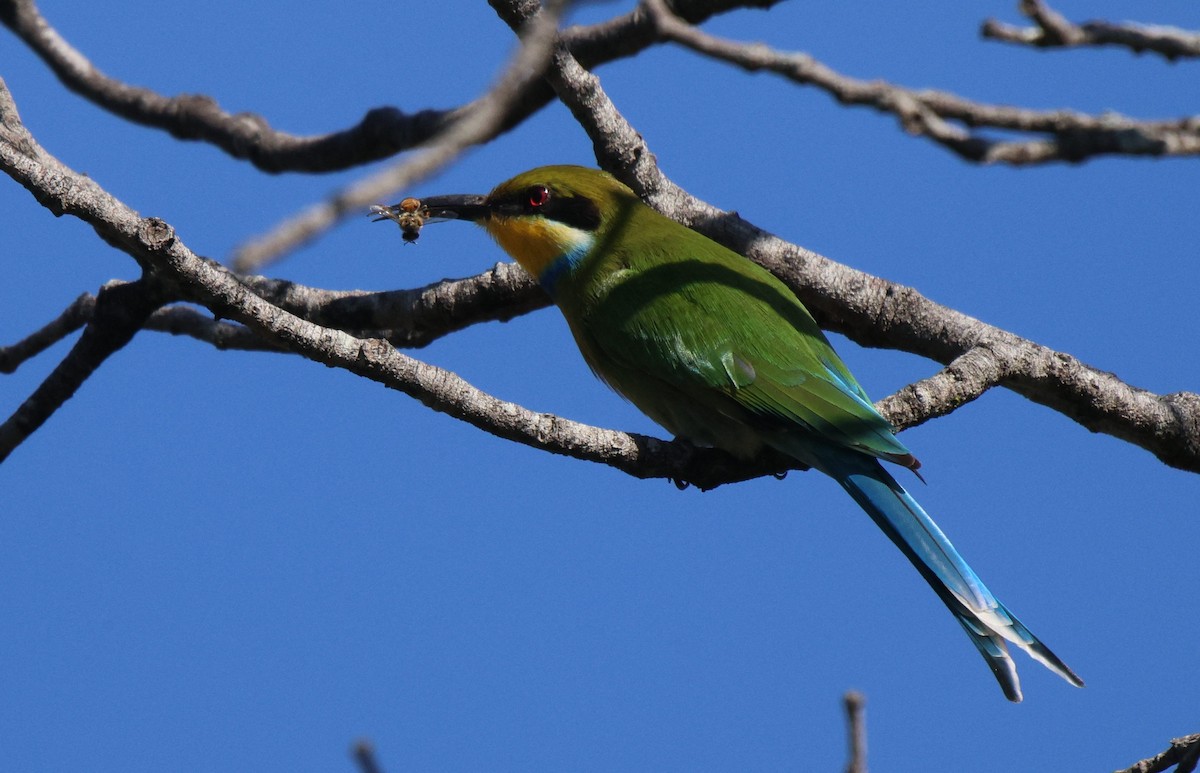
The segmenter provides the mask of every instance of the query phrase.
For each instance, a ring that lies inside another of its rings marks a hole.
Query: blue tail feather
[[[875,458],[843,449],[830,449],[819,454],[816,466],[837,480],[909,559],[955,616],[989,665],[1009,700],[1019,702],[1022,698],[1017,671],[1005,644],[1011,642],[1072,684],[1082,687],[1083,681],[997,600],[959,554],[941,530],[916,501],[883,467]]]

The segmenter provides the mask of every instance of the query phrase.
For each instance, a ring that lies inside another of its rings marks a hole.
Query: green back
[[[593,249],[558,286],[557,299],[591,368],[602,378],[675,435],[749,456],[764,443],[778,446],[782,435],[791,454],[797,441],[814,448],[828,442],[913,466],[915,461],[868,398],[802,304],[784,284],[756,264],[639,203],[620,208],[621,216],[606,221]]]

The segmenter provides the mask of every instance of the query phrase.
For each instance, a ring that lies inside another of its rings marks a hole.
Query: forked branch
[[[974,102],[944,91],[907,89],[881,80],[863,81],[837,72],[807,54],[781,52],[761,44],[749,44],[719,38],[703,32],[675,16],[662,0],[643,0],[664,37],[701,54],[753,72],[769,71],[799,84],[821,89],[843,104],[869,107],[894,115],[908,134],[925,137],[972,163],[1023,166],[1056,162],[1078,162],[1104,155],[1150,156],[1200,156],[1200,117],[1191,116],[1169,121],[1144,121],[1112,113],[1094,116],[1067,110],[1040,111]],[[989,128],[1036,136],[1023,140],[1000,140],[976,131]]]
[[[982,24],[981,33],[984,38],[1005,42],[1041,48],[1119,47],[1140,54],[1146,52],[1157,53],[1169,61],[1200,56],[1200,34],[1174,27],[1128,23],[1114,23],[1096,20],[1075,24],[1040,0],[1022,0],[1019,5],[1022,13],[1035,23],[1032,27],[1018,27],[990,18]]]

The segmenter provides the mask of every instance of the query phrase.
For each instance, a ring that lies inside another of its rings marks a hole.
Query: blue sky
[[[1195,732],[1200,676],[1196,557],[1200,479],[1002,389],[905,436],[930,484],[913,490],[992,589],[1088,683],[1081,691],[1020,656],[1026,702],[1011,706],[957,625],[906,561],[832,482],[807,473],[697,493],[505,443],[355,376],[288,356],[216,351],[194,341],[146,332],[113,358],[0,469],[0,760],[11,770],[351,770],[349,744],[370,737],[386,770],[839,770],[846,756],[840,697],[849,688],[867,694],[871,762],[877,770],[1113,770],[1160,751],[1170,737]],[[1025,170],[970,167],[869,110],[839,108],[828,97],[664,47],[598,71],[611,98],[644,136],[667,174],[693,193],[797,243],[1162,393],[1200,389],[1196,315],[1200,196],[1191,162],[1111,159]],[[339,130],[372,106],[448,107],[480,94],[512,50],[512,36],[483,3],[453,2],[417,10],[407,5],[44,3],[44,15],[107,74],[166,93],[199,92],[298,134]],[[710,23],[709,30],[810,53],[847,74],[948,90],[982,101],[1165,118],[1195,112],[1195,65],[1116,51],[1036,52],[979,41],[976,28],[986,14],[1018,21],[1010,4],[792,3],[766,13],[746,11]],[[193,250],[216,258],[361,174],[266,176],[208,146],[124,123],[64,91],[35,57],[5,31],[0,71],[39,142],[140,212],[165,218]],[[479,325],[415,353],[500,397],[600,426],[663,434],[589,375],[553,309],[501,324]],[[15,183],[0,184],[6,280],[0,292],[0,342],[17,340],[108,279],[136,277],[136,265],[75,220],[54,218]],[[395,229],[359,218],[299,252],[269,274],[328,288],[392,289],[477,273],[503,257],[480,231],[452,223],[427,229],[418,247],[403,247]],[[590,142],[562,107],[554,106],[409,193],[482,192],[514,173],[545,163],[591,163]],[[937,370],[935,362],[834,342],[876,399]],[[1061,4],[1070,18],[1127,17],[1200,29],[1200,13],[1164,4]],[[3,410],[11,413],[68,350],[65,342],[0,381]],[[627,5],[590,5],[576,18],[595,21]]]

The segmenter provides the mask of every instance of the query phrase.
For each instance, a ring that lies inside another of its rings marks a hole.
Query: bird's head
[[[587,255],[612,225],[622,220],[640,201],[632,190],[605,172],[581,166],[560,165],[540,167],[520,174],[498,185],[487,195],[449,195],[424,198],[420,202],[430,217],[470,220],[484,227],[506,252],[545,286],[550,287],[556,276]]]

